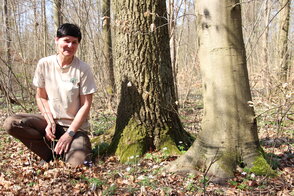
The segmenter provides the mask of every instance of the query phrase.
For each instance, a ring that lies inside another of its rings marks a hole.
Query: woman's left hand
[[[73,138],[74,137],[72,137],[67,133],[65,132],[60,138],[58,141],[54,150],[57,154],[62,154],[63,152],[66,153],[69,149],[71,142]]]

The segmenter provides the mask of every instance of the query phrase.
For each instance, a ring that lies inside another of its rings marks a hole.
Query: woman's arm
[[[56,125],[53,118],[48,102],[48,97],[45,88],[37,88],[36,93],[36,99],[37,105],[41,113],[45,119],[47,123],[47,126],[45,130],[46,132],[46,137],[51,140],[53,141],[55,138],[55,131]]]
[[[80,101],[81,107],[78,111],[76,115],[69,128],[71,130],[75,132],[77,132],[80,127],[88,117],[89,113],[91,107],[93,94],[89,94],[87,95],[80,95]],[[70,144],[72,140],[72,137],[67,133],[66,133],[62,135],[62,136],[59,140],[55,148],[55,152],[58,154],[62,154],[63,152],[67,152],[69,149]]]
[[[76,132],[85,121],[87,118],[89,114],[92,102],[92,100],[93,94],[90,94],[86,95],[80,95],[80,101],[81,107],[78,111],[76,115],[69,128],[71,130],[75,132]]]

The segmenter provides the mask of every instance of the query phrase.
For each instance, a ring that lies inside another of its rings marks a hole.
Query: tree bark
[[[33,37],[36,41],[34,43],[34,55],[33,59],[37,58],[38,56],[39,51],[39,47],[37,46],[39,46],[38,41],[39,41],[38,36],[38,28],[39,24],[38,19],[38,4],[37,0],[34,0],[33,3],[33,7],[34,23],[34,37]]]
[[[110,0],[103,0],[102,3],[103,23],[102,30],[102,34],[104,43],[105,67],[105,75],[106,91],[110,99],[110,103],[111,103],[114,96],[115,90],[115,83],[114,72],[113,63],[112,44],[111,34],[110,21],[111,21],[110,14]]]
[[[47,25],[46,8],[46,0],[42,0],[41,4],[42,10],[42,14],[43,30],[43,56],[47,56],[47,42],[48,38]]]
[[[267,98],[270,94],[269,81],[270,83],[270,69],[268,57],[268,49],[269,43],[268,45],[269,37],[269,27],[270,13],[269,0],[266,0],[265,4],[265,8],[264,21],[265,30],[262,36],[262,53],[264,69],[264,75],[263,84],[265,91],[265,95]]]
[[[198,20],[199,59],[200,63],[203,85],[204,113],[202,124],[202,129],[192,147],[182,156],[171,164],[169,171],[186,171],[190,172],[198,170],[204,170],[214,181],[221,182],[233,176],[237,165],[242,163],[256,171],[260,163],[265,163],[258,139],[256,121],[253,107],[250,107],[251,96],[246,63],[246,57],[242,33],[241,18],[241,8],[238,0],[208,0],[197,2],[196,9]],[[263,169],[271,171],[266,163]]]
[[[176,50],[176,24],[175,9],[175,4],[174,0],[170,0],[168,1],[169,7],[169,30],[171,54],[171,60],[173,72],[173,76],[175,89],[175,97],[178,102],[179,97],[178,97],[177,78],[177,60],[176,55],[177,57]]]
[[[11,53],[11,30],[10,13],[8,7],[7,0],[4,0],[3,3],[3,9],[4,15],[3,13],[4,19],[4,24],[5,34],[4,32],[5,39],[4,44],[5,42],[5,60],[7,63],[5,64],[9,66],[9,68],[7,70],[7,75],[5,78],[5,83],[6,87],[5,95],[6,99],[7,107],[8,112],[10,112],[11,107],[11,103],[13,103],[13,99],[11,97],[10,93],[12,93],[12,73],[11,68],[12,64]]]
[[[63,23],[62,8],[62,1],[64,0],[54,0],[53,3],[53,16],[54,20],[55,32],[56,32],[59,26]]]
[[[142,156],[147,151],[166,149],[166,153],[180,153],[177,147],[182,141],[183,145],[189,146],[192,142],[190,136],[183,128],[180,120],[178,116],[178,111],[175,98],[175,90],[172,72],[166,11],[166,1],[143,0],[128,0],[124,1],[116,0],[116,19],[117,25],[116,34],[115,63],[118,73],[119,102],[117,113],[117,118],[114,137],[110,147],[111,151],[115,153],[119,158],[121,162],[131,161],[130,157]]]
[[[279,15],[279,26],[278,45],[278,65],[280,68],[280,76],[281,82],[287,82],[289,65],[288,59],[289,61],[288,44],[289,25],[290,15],[290,8],[291,0],[279,0],[280,5],[282,10],[281,11]]]

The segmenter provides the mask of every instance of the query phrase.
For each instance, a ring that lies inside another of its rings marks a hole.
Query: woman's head
[[[65,57],[69,57],[72,58],[75,54],[77,50],[82,37],[81,36],[81,32],[79,27],[73,24],[68,23],[64,23],[66,24],[63,24],[58,28],[57,33],[55,40],[56,45],[58,54],[59,54]]]
[[[78,38],[79,43],[80,42],[82,38],[81,32],[79,27],[77,25],[69,23],[64,23],[66,24],[62,24],[58,29],[57,32],[56,37],[59,38],[66,36],[70,36]]]

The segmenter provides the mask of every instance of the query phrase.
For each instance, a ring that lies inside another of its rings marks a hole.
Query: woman
[[[91,159],[91,144],[87,133],[89,126],[88,120],[87,120],[92,102],[93,93],[97,90],[92,72],[90,66],[79,60],[75,55],[82,37],[79,27],[73,24],[66,23],[60,26],[57,31],[57,35],[55,41],[58,54],[43,58],[38,63],[33,81],[33,83],[36,87],[36,99],[41,115],[23,114],[18,114],[7,118],[4,123],[4,127],[8,133],[21,141],[30,149],[47,162],[53,160],[56,155],[65,155],[65,161],[70,163],[74,166],[80,165]]]

